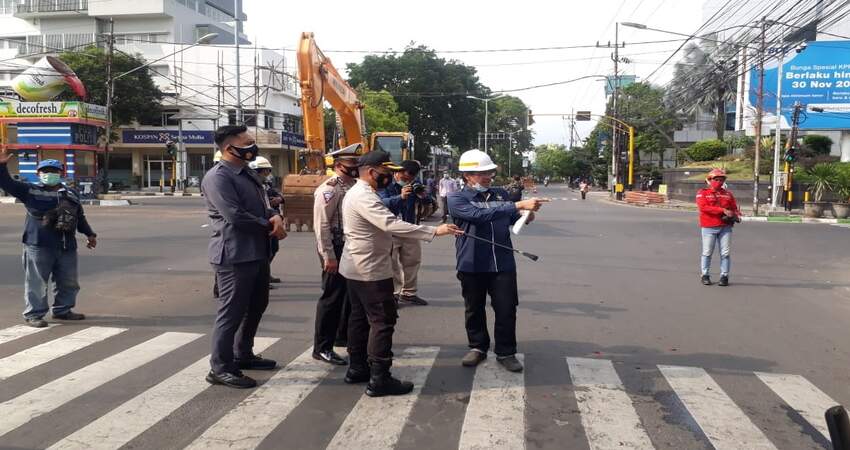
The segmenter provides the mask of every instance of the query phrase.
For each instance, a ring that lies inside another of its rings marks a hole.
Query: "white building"
[[[109,157],[109,179],[121,187],[151,189],[170,186],[173,177],[182,178],[178,169],[185,167],[185,178],[200,177],[212,164],[214,149],[212,133],[216,126],[236,122],[236,53],[234,43],[234,0],[0,0],[0,89],[19,73],[46,53],[56,53],[94,45],[106,46],[110,26],[114,27],[115,51],[141,55],[147,62],[156,61],[149,67],[155,81],[165,95],[161,120],[145,124],[133,124],[122,129]],[[294,165],[296,150],[304,144],[297,86],[282,52],[254,48],[240,31],[240,96],[244,121],[256,135],[264,156],[269,156],[280,175],[288,174]],[[178,159],[186,162],[175,167],[165,152],[165,141],[175,141],[181,124],[185,149]],[[211,33],[219,34],[209,45],[192,46],[200,37]],[[78,174],[86,174],[85,162],[78,161]],[[240,10],[239,16],[243,22],[246,16]],[[105,162],[100,154],[100,166]]]

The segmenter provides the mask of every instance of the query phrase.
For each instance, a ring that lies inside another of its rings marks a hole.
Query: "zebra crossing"
[[[124,379],[120,377],[150,365],[203,339],[203,334],[167,330],[68,373],[49,370],[56,361],[87,352],[93,347],[134,331],[123,328],[66,326],[61,334],[17,325],[0,331],[0,369],[0,392],[34,371],[51,374],[48,382],[23,392],[5,392],[0,403],[0,447],[102,450],[135,447],[128,444],[202,398],[209,390],[235,396],[234,391],[205,383],[209,355],[196,354],[189,363],[137,390],[130,386],[111,409],[97,413],[65,436],[52,436],[47,443],[31,438],[49,430],[27,430],[37,421],[81,399]],[[201,405],[189,409],[199,417],[180,419],[203,425],[199,428],[186,427],[193,434],[183,443],[162,442],[155,448],[221,449],[287,448],[284,442],[269,437],[301,408],[339,409],[330,401],[318,405],[308,400],[314,392],[330,388],[334,377],[338,378],[345,369],[314,361],[308,348],[275,371],[258,388],[247,391],[225,411],[213,411]],[[591,450],[667,448],[656,426],[647,426],[646,409],[637,407],[641,394],[633,392],[624,384],[623,371],[614,361],[598,358],[563,356],[551,366],[563,368],[560,378],[572,394],[580,420],[568,424]],[[413,381],[416,389],[408,396],[371,398],[362,394],[345,407],[345,416],[334,433],[313,447],[333,449],[395,449],[400,447],[418,407],[427,397],[439,396],[448,403],[451,389],[441,390],[446,380],[440,379],[441,351],[457,351],[433,346],[415,346],[398,349],[393,371],[398,377]],[[457,432],[450,445],[459,449],[540,449],[529,436],[536,427],[527,416],[531,403],[527,390],[534,370],[513,374],[502,369],[492,357],[473,370],[456,369],[471,378],[462,414],[456,418]],[[756,415],[777,413],[742,407],[707,368],[658,364],[658,381],[678,400],[707,443],[715,449],[757,449],[802,448],[773,437]],[[757,381],[791,419],[780,417],[773,421],[786,420],[810,449],[824,446],[829,437],[822,413],[838,402],[801,375],[749,371],[741,375]],[[265,352],[280,342],[276,337],[257,337],[254,350]],[[332,387],[362,392],[362,386],[336,385]],[[8,346],[26,340],[28,348],[12,347]],[[705,448],[696,442],[687,448]]]

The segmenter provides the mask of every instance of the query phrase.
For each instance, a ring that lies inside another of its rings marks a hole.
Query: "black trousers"
[[[486,298],[489,293],[495,316],[494,334],[495,338],[495,352],[497,356],[509,356],[516,353],[516,314],[518,302],[517,280],[515,272],[476,273],[466,272],[458,272],[457,276],[461,283],[465,307],[465,324],[470,348],[487,352],[490,347],[490,337],[487,329],[486,308]]]
[[[366,281],[348,280],[347,284],[351,310],[348,333],[348,350],[352,366],[364,366],[367,362],[388,365],[392,362],[392,339],[396,322],[398,317],[396,304],[393,295],[393,282],[392,278],[376,281]]]
[[[583,200],[586,199],[587,192],[585,191],[581,191],[581,197]]]
[[[212,338],[211,368],[215,373],[234,372],[238,369],[233,360],[252,356],[254,340],[261,318],[269,303],[269,262],[265,260],[229,265],[213,265],[219,294],[219,305]]]
[[[323,291],[317,303],[316,312],[314,344],[314,352],[328,351],[333,349],[333,345],[336,340],[346,341],[350,311],[350,304],[348,298],[346,278],[338,273],[329,273],[322,270],[322,287]],[[334,250],[337,260],[341,257],[342,247],[335,246]],[[325,263],[320,256],[320,263],[323,268]]]

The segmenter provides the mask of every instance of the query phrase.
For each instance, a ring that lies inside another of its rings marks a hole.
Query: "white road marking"
[[[459,450],[520,450],[525,449],[525,419],[524,415],[525,399],[524,378],[523,373],[511,373],[504,369],[493,357],[477,366],[470,398],[463,423],[459,445]],[[517,354],[518,360],[523,361],[523,355]]]
[[[393,363],[393,375],[402,380],[412,381],[414,389],[410,394],[401,396],[376,398],[369,397],[364,394],[349,414],[333,438],[327,449],[332,450],[361,449],[377,450],[384,449],[390,450],[396,446],[406,422],[420,393],[439,351],[439,347],[417,347],[406,349]]]
[[[567,361],[571,378],[574,385],[577,404],[580,411],[582,424],[591,450],[601,450],[626,448],[631,449],[655,449],[611,361],[595,359],[567,357]]]
[[[122,328],[96,327],[90,327],[77,332],[30,348],[14,354],[0,360],[0,381],[53,360],[118,334],[127,330]]]
[[[204,377],[209,368],[209,355],[203,358],[153,387],[149,389],[48,448],[54,450],[97,450],[118,449],[173,412],[209,387]],[[278,338],[263,338],[257,337],[254,344],[254,352],[261,352],[275,343]]]
[[[679,398],[699,425],[716,450],[763,449],[775,449],[775,447],[713,379],[702,368],[661,365],[659,369]]]
[[[312,358],[311,347],[278,372],[196,439],[187,449],[207,450],[211,448],[253,449],[287,417],[313,390],[334,367],[329,364],[317,361]]]
[[[54,326],[58,326],[58,324],[49,324],[48,327],[42,328],[36,328],[25,325],[18,325],[0,330],[0,345],[22,337],[40,332]]]
[[[825,421],[824,414],[827,409],[839,404],[803,377],[798,375],[764,373],[756,372],[756,376],[822,434],[829,441],[830,435]]]
[[[85,367],[0,404],[0,437],[33,419],[47,413],[72,400],[122,375],[202,336],[194,333],[167,332],[110,357]]]

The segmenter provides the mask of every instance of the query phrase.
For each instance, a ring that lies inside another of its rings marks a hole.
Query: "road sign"
[[[578,121],[590,121],[591,119],[591,111],[577,111],[575,114],[575,120]]]

